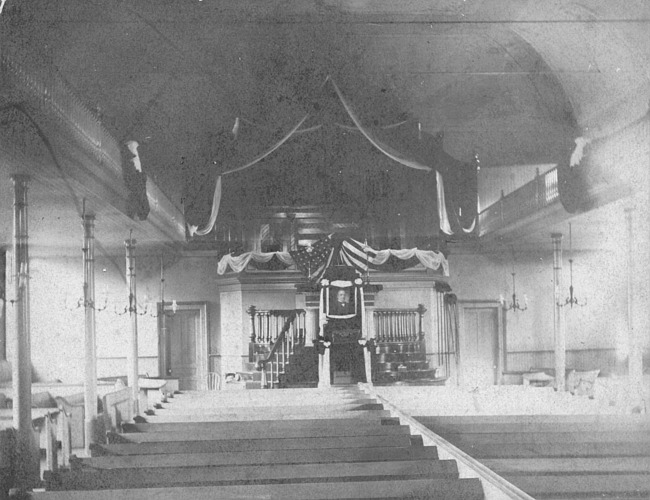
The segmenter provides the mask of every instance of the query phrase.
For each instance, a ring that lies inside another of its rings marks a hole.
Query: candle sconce
[[[587,305],[586,299],[581,304],[578,298],[574,293],[573,278],[573,266],[574,258],[573,260],[572,241],[572,227],[570,222],[569,224],[569,265],[570,275],[569,296],[566,298],[564,303],[558,303],[557,305],[560,307],[570,306],[568,307],[573,308],[575,304],[575,306],[583,307]]]
[[[521,306],[518,298],[516,292],[516,281],[515,279],[516,273],[512,272],[513,291],[512,296],[512,301],[507,307],[505,299],[503,295],[500,296],[500,303],[505,311],[511,310],[514,312],[527,310],[528,306],[528,300],[526,294],[524,294],[524,303],[523,307]]]
[[[520,311],[522,312],[528,309],[528,300],[526,294],[524,294],[523,302],[523,306],[521,305],[516,293],[516,274],[514,268],[515,258],[514,247],[512,250],[513,260],[511,276],[512,276],[512,302],[508,305],[506,305],[505,297],[501,294],[499,300],[502,306],[505,311],[511,310],[514,312]]]
[[[64,301],[64,308],[71,311],[88,307],[95,310],[97,312],[103,311],[107,309],[108,302],[108,298],[105,296],[103,304],[101,307],[97,307],[95,301],[84,300],[83,296],[76,301],[76,302],[71,305],[68,304],[68,298],[66,297]],[[13,303],[15,301],[9,301]]]

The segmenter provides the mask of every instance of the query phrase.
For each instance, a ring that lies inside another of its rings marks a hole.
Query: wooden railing
[[[479,232],[481,236],[506,226],[556,202],[559,198],[558,181],[558,171],[556,167],[541,175],[538,172],[534,179],[507,195],[503,195],[498,201],[479,213]]]
[[[413,342],[420,341],[424,338],[423,327],[423,316],[426,310],[421,303],[416,309],[376,309],[374,312],[375,336],[376,342]]]
[[[286,368],[297,345],[304,345],[306,340],[305,315],[305,310],[259,310],[252,306],[247,311],[251,319],[251,334],[249,346],[249,362],[256,364],[256,369],[261,372],[261,388],[274,388],[279,382],[280,376],[286,372]]]

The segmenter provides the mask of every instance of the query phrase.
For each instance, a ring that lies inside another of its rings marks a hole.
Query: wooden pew
[[[138,455],[130,456],[105,456],[86,458],[71,457],[71,469],[78,470],[86,468],[101,469],[124,469],[154,467],[194,467],[262,464],[321,463],[377,461],[404,460],[438,460],[436,447],[414,446],[410,447],[346,448],[338,448],[322,450],[265,450],[194,454],[190,453]]]
[[[315,482],[340,482],[360,480],[368,480],[433,479],[458,479],[458,470],[455,461],[443,460],[415,460],[411,461],[400,461],[341,463],[275,464],[259,464],[246,466],[198,467],[157,467],[120,470],[110,469],[98,470],[64,471],[46,475],[47,490],[90,490],[116,488],[137,488],[166,486],[201,485],[267,484]]]
[[[226,436],[231,432],[236,432],[240,430],[253,433],[260,433],[278,431],[293,431],[302,429],[318,433],[324,431],[328,433],[365,428],[381,429],[394,425],[399,425],[399,420],[390,418],[383,418],[372,421],[368,421],[354,418],[336,419],[315,419],[287,420],[228,421],[216,422],[186,422],[148,423],[125,423],[121,426],[125,432],[196,432],[221,433]]]
[[[124,455],[172,454],[181,453],[206,453],[248,451],[256,450],[353,448],[395,447],[422,446],[421,436],[413,436],[406,434],[389,435],[305,437],[297,438],[256,438],[209,440],[179,441],[170,446],[169,441],[165,442],[126,443],[120,444],[97,444],[91,445],[91,456]]]
[[[500,475],[535,498],[578,498],[582,499],[609,498],[646,498],[650,493],[650,421],[646,416],[556,415],[552,416],[517,416],[417,417],[421,422]]]
[[[125,500],[225,500],[259,498],[281,498],[287,500],[331,500],[344,498],[349,499],[386,499],[407,498],[411,500],[483,500],[483,491],[479,479],[418,479],[412,480],[380,481],[352,481],[340,483],[307,483],[219,486],[188,486],[176,488],[159,488],[81,491],[42,492],[33,493],[29,496],[35,500],[113,500],[117,498]]]
[[[216,427],[203,427],[196,429],[183,429],[182,425],[173,430],[155,432],[156,425],[148,424],[134,424],[127,426],[126,431],[136,430],[133,432],[118,433],[112,432],[107,433],[108,443],[178,442],[183,441],[203,441],[233,439],[284,438],[295,438],[347,436],[382,436],[398,434],[407,435],[411,432],[407,426],[391,425],[377,425],[355,426],[349,425],[332,427],[324,424],[320,427],[316,424],[309,426],[281,427],[283,426],[255,427],[230,422],[221,423]]]

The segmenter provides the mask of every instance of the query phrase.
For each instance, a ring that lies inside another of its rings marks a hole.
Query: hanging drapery
[[[428,250],[420,250],[416,248],[396,250],[391,249],[381,250],[377,251],[362,243],[351,238],[346,238],[342,241],[339,253],[342,261],[348,265],[355,267],[359,271],[364,272],[370,269],[379,269],[382,265],[386,263],[391,256],[403,260],[408,260],[414,258],[425,267],[429,269],[436,270],[442,267],[443,272],[445,276],[449,276],[449,269],[447,260],[442,253]]]
[[[221,177],[228,174],[241,171],[254,165],[268,156],[280,147],[290,138],[295,134],[309,116],[307,113],[289,132],[269,149],[246,164],[226,171],[217,177],[213,199],[210,218],[208,222],[202,229],[198,229],[198,226],[192,226],[188,225],[188,231],[191,237],[195,234],[202,236],[209,234],[214,227],[220,207],[221,197]]]
[[[270,252],[266,253],[256,252],[248,252],[238,256],[226,255],[222,257],[218,264],[217,272],[220,276],[225,273],[229,267],[236,273],[242,272],[248,265],[251,261],[265,263],[269,262],[274,257],[284,264],[288,266],[293,264],[293,260],[288,252]]]
[[[359,130],[373,146],[385,155],[397,162],[408,167],[420,170],[431,171],[431,167],[423,164],[415,160],[411,160],[389,146],[377,139],[367,128],[363,126],[351,107],[347,102],[333,79],[329,78],[339,99],[350,117]]]
[[[318,281],[332,263],[335,253],[340,261],[355,268],[358,272],[365,272],[369,269],[388,271],[392,270],[383,266],[391,259],[397,259],[405,263],[398,269],[405,269],[421,263],[427,269],[436,270],[441,269],[445,276],[449,276],[449,263],[442,253],[429,250],[421,250],[416,248],[397,250],[392,249],[380,250],[375,250],[352,238],[346,238],[340,241],[340,245],[334,246],[331,235],[320,240],[310,247],[303,247],[299,250],[290,252],[270,252],[266,253],[250,252],[237,256],[227,255],[223,256],[218,265],[217,271],[219,275],[224,274],[229,268],[236,273],[243,271],[251,261],[265,264],[275,257],[283,264],[287,266],[295,264],[297,268],[311,280]]]
[[[216,182],[212,203],[211,214],[208,222],[201,230],[195,225],[188,225],[188,231],[191,237],[195,235],[204,236],[210,233],[215,225],[219,210],[221,201],[222,181],[221,176],[218,176]]]
[[[445,234],[449,235],[453,234],[449,220],[447,212],[445,199],[444,184],[443,179],[439,172],[436,172],[436,178],[437,200],[438,211],[440,222],[440,228]]]
[[[476,177],[470,165],[456,160],[442,151],[428,149],[415,146],[415,156],[405,154],[380,139],[377,133],[364,125],[332,78],[328,76],[324,83],[330,81],[339,100],[358,131],[379,151],[392,160],[410,168],[427,172],[436,171],[436,192],[438,213],[440,218],[440,230],[448,235],[473,232],[476,226],[477,197],[475,193]],[[221,176],[241,171],[251,167],[270,155],[296,134],[310,132],[322,128],[322,123],[306,129],[300,128],[310,115],[306,114],[290,131],[269,149],[244,165],[227,170],[217,178],[209,222],[202,228],[187,224],[190,236],[197,235],[201,236],[206,235],[214,228],[221,201]],[[404,121],[382,127],[383,130],[400,127],[408,122]],[[413,145],[407,141],[402,146],[410,151]],[[336,123],[339,127],[353,129],[348,126]],[[427,164],[432,160],[435,168]]]

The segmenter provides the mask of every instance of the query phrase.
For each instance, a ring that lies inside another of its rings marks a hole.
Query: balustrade
[[[306,314],[304,310],[259,310],[254,306],[250,306],[247,311],[251,320],[251,331],[249,349],[249,362],[257,364],[257,368],[262,374],[261,384],[263,388],[269,387],[273,388],[279,381],[281,375],[286,372],[286,368],[297,346],[304,346],[306,339]]]
[[[558,172],[556,167],[543,174],[537,174],[533,180],[525,184],[507,195],[503,195],[497,202],[488,207],[479,214],[479,230],[481,236],[501,228],[552,204],[559,199],[558,180]]]
[[[425,311],[424,306],[420,305],[417,309],[376,309],[374,312],[375,338],[377,342],[415,342],[423,340],[424,336],[422,328],[422,317]]]

